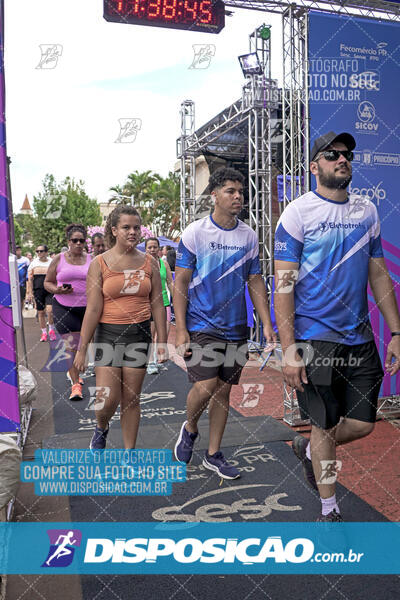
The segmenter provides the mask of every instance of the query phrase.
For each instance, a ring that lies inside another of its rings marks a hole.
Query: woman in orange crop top
[[[122,435],[125,449],[135,448],[140,418],[140,394],[146,370],[148,354],[151,342],[150,317],[152,313],[161,344],[159,348],[159,360],[164,363],[167,358],[166,347],[167,338],[159,268],[157,261],[135,249],[141,238],[141,220],[136,208],[129,206],[117,206],[108,217],[105,229],[105,238],[109,250],[93,259],[89,269],[87,281],[87,306],[81,330],[80,346],[74,364],[82,373],[85,369],[88,346],[94,332],[95,362],[97,395],[96,402],[96,413],[97,425],[90,444],[92,450],[104,449],[111,419],[120,403]]]

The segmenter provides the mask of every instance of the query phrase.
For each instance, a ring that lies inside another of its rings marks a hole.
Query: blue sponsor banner
[[[120,523],[101,522],[95,523],[0,523],[0,573],[8,574],[181,574],[400,574],[400,528],[398,523],[233,523],[198,523],[184,524]]]
[[[97,495],[105,496],[168,495],[172,494],[172,483],[186,481],[186,465],[172,461],[172,450],[103,450],[99,451],[66,449],[35,450],[35,460],[22,462],[20,466],[20,477],[22,482],[34,482],[36,495],[70,496]]]
[[[400,301],[400,250],[399,237],[400,211],[398,199],[398,184],[400,173],[400,124],[399,117],[400,95],[400,24],[383,22],[346,15],[330,15],[312,11],[309,16],[309,84],[310,134],[311,146],[314,139],[331,130],[337,132],[347,131],[353,135],[357,143],[353,165],[353,178],[350,188],[351,192],[368,197],[377,207],[381,223],[382,244],[387,265],[395,285],[398,302]],[[378,349],[383,360],[391,337],[390,332],[380,316],[371,294],[369,294],[370,315]],[[381,389],[381,395],[400,394],[400,374],[393,378],[386,374]]]

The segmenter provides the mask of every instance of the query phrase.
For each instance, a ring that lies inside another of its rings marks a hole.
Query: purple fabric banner
[[[16,347],[15,332],[13,327],[12,310],[10,306],[10,281],[8,261],[9,257],[9,212],[7,192],[7,163],[5,125],[5,95],[4,72],[4,9],[3,0],[0,0],[0,312],[0,402],[0,432],[9,432],[18,431],[20,427],[20,418],[16,361]]]

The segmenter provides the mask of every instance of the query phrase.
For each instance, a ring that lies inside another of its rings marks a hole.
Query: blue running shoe
[[[90,442],[90,449],[93,450],[101,450],[105,449],[106,445],[106,439],[109,432],[109,426],[108,428],[104,430],[96,426],[94,433]]]
[[[240,477],[240,473],[238,469],[227,461],[221,451],[219,451],[214,454],[210,456],[207,451],[203,460],[203,465],[204,467],[217,473],[224,479],[236,479]]]
[[[185,426],[187,424],[187,420],[182,425],[178,439],[175,445],[174,452],[175,457],[177,461],[189,464],[191,460],[192,456],[194,443],[197,437],[198,437],[198,433],[192,433],[188,432]]]

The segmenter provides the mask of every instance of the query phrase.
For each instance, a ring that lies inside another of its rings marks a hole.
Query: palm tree
[[[116,185],[109,189],[116,194],[110,201],[114,200],[119,204],[129,204],[129,199],[133,194],[135,205],[140,211],[143,226],[149,226],[155,234],[170,237],[175,237],[179,234],[180,208],[180,188],[179,177],[171,171],[165,179],[158,174],[148,170],[141,173],[136,170],[128,176],[126,181],[122,186]],[[118,197],[127,196],[128,198]]]
[[[153,224],[153,229],[157,228],[159,234],[169,237],[176,237],[180,229],[179,225],[180,217],[180,186],[179,177],[170,171],[167,178],[159,178],[158,182],[154,184],[153,189],[154,198],[153,213],[154,217]]]
[[[158,175],[149,170],[139,173],[137,170],[128,175],[127,180],[123,187],[125,194],[130,196],[134,194],[135,201],[135,205],[139,208],[146,206],[151,199],[152,185],[159,177]]]

